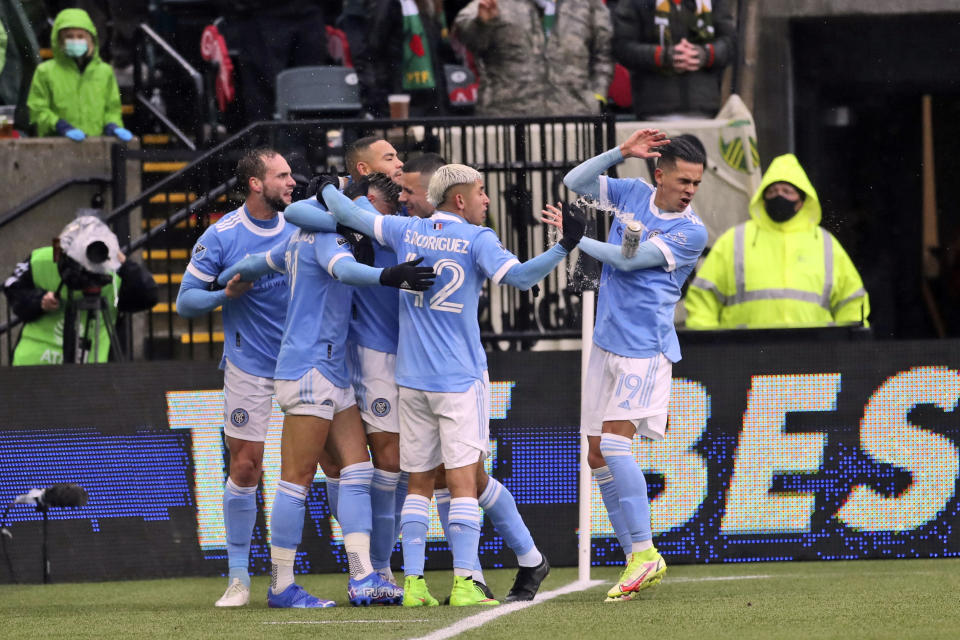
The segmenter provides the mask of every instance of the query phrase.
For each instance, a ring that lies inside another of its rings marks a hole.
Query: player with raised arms
[[[604,263],[600,282],[595,333],[582,392],[581,430],[589,442],[588,463],[599,485],[608,516],[629,560],[616,584],[607,592],[607,602],[630,600],[639,591],[660,583],[667,565],[653,545],[649,501],[643,471],[634,460],[631,447],[635,433],[659,441],[666,432],[672,365],[681,358],[673,318],[683,285],[707,243],[707,230],[689,206],[701,182],[706,159],[700,143],[685,136],[671,141],[654,128],[637,130],[621,145],[578,165],[563,178],[567,188],[598,201],[598,209],[616,212],[606,243],[584,237],[579,249]],[[654,175],[655,187],[640,179],[615,179],[602,175],[608,168],[629,158],[659,158]],[[626,257],[621,249],[625,226],[636,221],[643,230],[634,256]],[[546,220],[559,221],[562,213],[553,206],[543,213]]]

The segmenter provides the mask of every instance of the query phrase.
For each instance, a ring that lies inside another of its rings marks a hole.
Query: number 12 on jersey
[[[465,273],[463,267],[453,259],[443,258],[433,265],[437,280],[439,280],[445,271],[451,272],[450,281],[446,284],[429,299],[429,308],[433,310],[454,313],[462,313],[463,304],[447,300],[465,283]],[[415,296],[414,306],[423,308],[424,304],[424,292],[415,292],[407,290],[400,290],[404,293]],[[409,252],[405,261],[414,260],[418,257],[414,252]]]

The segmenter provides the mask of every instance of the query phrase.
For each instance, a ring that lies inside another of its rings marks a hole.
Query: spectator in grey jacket
[[[586,115],[599,113],[601,101],[605,100],[614,69],[610,46],[612,31],[609,12],[602,0],[473,0],[455,17],[454,34],[474,55],[480,76],[478,114],[487,116],[562,115]]]

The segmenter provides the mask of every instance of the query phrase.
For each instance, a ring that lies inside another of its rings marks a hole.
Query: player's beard
[[[270,197],[265,195],[264,200],[270,207],[273,211],[277,212],[281,212],[285,210],[287,204],[282,198],[278,197]]]

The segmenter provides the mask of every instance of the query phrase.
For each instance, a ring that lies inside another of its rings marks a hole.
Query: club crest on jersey
[[[203,244],[197,243],[194,247],[192,254],[194,258],[200,259],[205,254],[206,248]]]
[[[232,424],[238,427],[242,427],[248,422],[249,418],[248,412],[242,408],[236,408],[231,414],[230,420]]]
[[[374,400],[371,404],[371,411],[378,417],[384,417],[390,412],[391,406],[389,401],[385,398],[380,397]]]
[[[337,237],[337,242],[338,246],[341,246],[345,245],[349,243],[349,241],[342,237]]]

